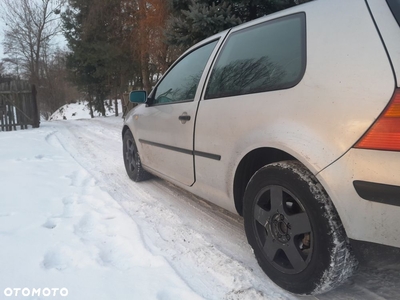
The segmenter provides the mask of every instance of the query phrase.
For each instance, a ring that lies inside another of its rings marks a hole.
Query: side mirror
[[[145,91],[131,91],[129,97],[130,102],[135,103],[145,103],[147,99],[147,92]]]

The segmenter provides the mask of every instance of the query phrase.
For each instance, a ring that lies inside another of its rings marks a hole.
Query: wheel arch
[[[124,125],[122,131],[122,138],[123,138],[126,131],[131,129],[126,125]]]
[[[235,207],[239,215],[243,215],[243,198],[246,187],[250,179],[255,173],[258,170],[264,166],[271,163],[288,160],[294,160],[298,161],[296,158],[286,152],[279,149],[266,147],[255,149],[246,154],[241,160],[235,172],[234,179],[233,189],[234,201]]]

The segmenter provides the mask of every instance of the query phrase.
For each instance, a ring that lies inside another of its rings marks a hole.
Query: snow
[[[65,104],[50,116],[49,121],[59,120],[70,120],[83,119],[87,119],[91,118],[88,103],[87,101],[78,101],[75,103]],[[115,100],[112,100],[111,106],[109,100],[105,101],[106,116],[110,116],[115,115],[115,103],[114,105]],[[121,115],[122,111],[122,104],[121,100],[117,100],[118,102],[118,111]],[[99,112],[94,111],[94,116],[102,116]]]
[[[121,136],[122,119],[118,117],[43,122],[39,129],[0,133],[0,299],[119,299],[339,299],[397,299],[400,292],[400,273],[398,269],[361,269],[352,279],[336,290],[314,297],[299,297],[282,290],[271,282],[259,267],[245,237],[242,219],[157,178],[140,183],[130,181],[123,167]],[[4,297],[7,288],[11,289],[26,289],[68,288],[68,297],[22,296],[20,291],[17,297]]]
[[[5,134],[0,137],[2,146],[0,162],[3,176],[1,186],[0,245],[0,255],[1,267],[0,280],[3,290],[8,287],[19,288],[68,288],[70,299],[156,299],[160,298],[175,299],[201,299],[185,283],[162,256],[152,254],[147,248],[135,223],[109,194],[97,186],[96,180],[65,151],[54,133],[45,124],[42,129]]]

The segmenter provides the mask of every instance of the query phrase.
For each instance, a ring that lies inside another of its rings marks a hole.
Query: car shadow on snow
[[[338,288],[323,295],[316,296],[320,300],[330,299],[361,299],[365,300],[386,299],[399,299],[400,291],[400,249],[386,247],[381,245],[369,244],[353,241],[352,244],[359,261],[359,267],[356,273],[344,284]]]

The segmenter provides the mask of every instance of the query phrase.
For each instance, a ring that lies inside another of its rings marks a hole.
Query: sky
[[[6,27],[2,21],[0,19],[0,60],[4,59],[6,57],[3,51],[4,51],[3,46],[4,35],[4,31]],[[62,34],[60,34],[55,38],[54,43],[57,45],[62,49],[67,47],[67,44],[65,39]]]
[[[0,7],[0,61],[6,57],[4,54],[3,42],[4,38],[4,30],[6,29],[6,25],[5,24],[1,18],[1,15],[2,11]],[[53,42],[58,46],[63,49],[64,48],[66,48],[66,41],[61,32],[58,36],[56,36]]]

